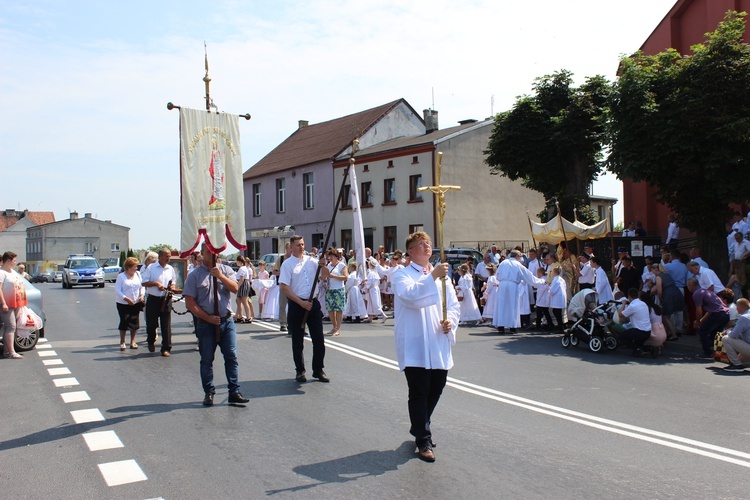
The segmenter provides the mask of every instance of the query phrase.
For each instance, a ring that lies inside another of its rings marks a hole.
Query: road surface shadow
[[[267,490],[265,494],[269,496],[281,493],[302,491],[326,484],[351,482],[366,477],[382,475],[390,471],[396,471],[399,465],[403,465],[410,460],[416,458],[414,441],[405,441],[396,450],[378,451],[368,451],[340,458],[312,464],[298,466],[294,468],[293,472],[310,478],[318,482],[309,484],[274,490]]]

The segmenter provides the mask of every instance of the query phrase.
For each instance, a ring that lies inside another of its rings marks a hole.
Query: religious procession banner
[[[211,113],[204,110],[180,108],[181,188],[181,256],[185,257],[197,248],[203,237],[212,253],[218,254],[227,248],[227,241],[240,250],[245,250],[244,198],[238,115]]]
[[[533,237],[538,242],[543,242],[553,244],[558,244],[562,241],[575,239],[584,240],[601,238],[606,237],[608,230],[608,220],[606,219],[592,226],[587,226],[579,221],[571,222],[559,216],[544,224],[530,221]]]
[[[354,248],[356,253],[357,273],[363,281],[367,274],[367,268],[365,264],[365,243],[361,210],[359,187],[354,164],[352,164],[349,171],[350,181],[350,200],[353,216],[353,230]]]

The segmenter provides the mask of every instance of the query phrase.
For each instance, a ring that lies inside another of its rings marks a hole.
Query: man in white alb
[[[448,274],[448,263],[437,264],[433,269],[429,264],[432,248],[429,236],[425,232],[419,231],[410,235],[406,241],[406,248],[411,260],[409,265],[398,270],[393,276],[395,315],[395,344],[400,371],[405,373],[409,390],[408,405],[411,425],[410,432],[415,438],[420,459],[433,463],[435,459],[430,423],[431,417],[446,383],[448,370],[453,366],[451,347],[456,341],[455,336],[460,314],[460,307],[453,286],[448,283],[444,298],[440,279]],[[442,302],[446,301],[447,319],[442,318]]]

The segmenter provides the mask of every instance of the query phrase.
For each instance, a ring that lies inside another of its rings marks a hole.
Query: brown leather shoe
[[[164,357],[170,357],[171,355],[169,351],[162,351],[161,354]]]
[[[435,456],[431,444],[428,443],[422,446],[419,450],[419,458],[424,461],[429,462],[435,462]]]

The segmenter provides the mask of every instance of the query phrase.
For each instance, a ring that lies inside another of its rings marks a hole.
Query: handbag
[[[145,307],[145,302],[144,300],[140,300],[134,304],[136,308],[139,312],[144,311]]]
[[[714,360],[717,362],[722,362],[728,364],[730,363],[724,347],[722,340],[722,336],[727,332],[717,332],[714,341]]]

